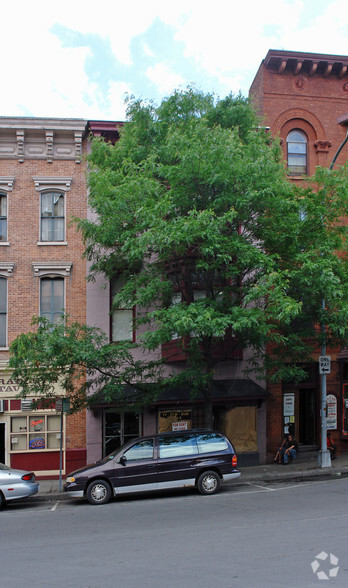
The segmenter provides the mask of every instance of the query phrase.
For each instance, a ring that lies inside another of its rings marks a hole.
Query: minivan
[[[223,434],[207,430],[191,430],[187,431],[156,434],[134,439],[104,458],[91,465],[88,465],[73,472],[66,478],[64,489],[71,497],[85,497],[93,505],[105,504],[111,497],[123,494],[164,489],[196,487],[202,495],[211,495],[218,491],[223,481],[235,480],[241,475],[237,467],[237,458],[233,445]]]

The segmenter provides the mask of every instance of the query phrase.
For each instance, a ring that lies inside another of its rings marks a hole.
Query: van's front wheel
[[[197,484],[198,491],[203,495],[210,495],[215,493],[219,490],[221,485],[221,481],[219,475],[214,471],[204,471],[198,479]]]
[[[88,500],[92,505],[105,504],[110,500],[112,492],[109,484],[103,480],[95,480],[88,486],[86,495]]]

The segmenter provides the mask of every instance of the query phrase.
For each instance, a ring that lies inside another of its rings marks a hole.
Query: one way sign
[[[331,356],[320,356],[319,359],[319,374],[323,375],[324,374],[330,374],[331,372]]]

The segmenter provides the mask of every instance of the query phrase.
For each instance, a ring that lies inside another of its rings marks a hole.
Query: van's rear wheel
[[[220,489],[221,483],[220,477],[216,472],[212,471],[206,471],[202,473],[198,479],[197,486],[199,492],[203,495],[208,495],[216,493]]]
[[[106,481],[102,480],[95,480],[88,486],[86,495],[89,502],[93,505],[98,505],[107,503],[110,500],[112,493],[110,486]]]

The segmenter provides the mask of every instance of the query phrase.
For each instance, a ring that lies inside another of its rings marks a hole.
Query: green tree
[[[251,348],[250,370],[271,369],[274,378],[302,377],[303,372],[298,363],[308,358],[320,339],[319,324],[325,321],[328,341],[343,341],[347,320],[347,273],[341,217],[346,213],[347,169],[331,172],[319,169],[314,184],[302,189],[294,188],[287,180],[279,145],[258,123],[246,99],[240,96],[216,100],[210,95],[189,88],[163,100],[160,107],[132,99],[128,105],[128,123],[123,127],[119,142],[115,146],[93,139],[89,165],[90,204],[98,221],[78,220],[88,259],[92,261],[91,277],[101,272],[109,279],[120,277],[124,286],[114,301],[114,307],[136,308],[137,343],[110,344],[95,330],[80,326],[78,336],[62,325],[59,333],[42,324],[37,333],[23,336],[12,345],[12,362],[16,376],[27,391],[38,364],[42,370],[53,368],[60,378],[64,377],[64,363],[69,366],[71,378],[80,365],[97,379],[95,385],[107,399],[125,400],[123,383],[135,386],[149,401],[163,386],[188,385],[193,395],[202,394],[205,400],[206,424],[212,424],[212,386],[216,366],[230,358],[235,349]],[[170,368],[161,357],[161,350],[174,340],[185,358],[185,368],[179,372]],[[60,345],[54,346],[56,366],[47,345],[57,335]],[[89,380],[80,390],[83,396],[92,384]],[[37,349],[35,360],[31,349]],[[265,355],[270,345],[273,352]]]

